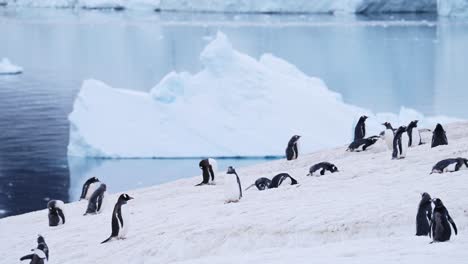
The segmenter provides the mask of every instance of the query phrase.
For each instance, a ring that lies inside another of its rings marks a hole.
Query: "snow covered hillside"
[[[371,117],[367,122],[369,135],[377,134],[385,128],[380,124],[388,120],[394,124],[406,124],[415,119],[420,120],[420,127],[433,127],[436,122],[448,122],[454,119],[439,117],[435,118],[427,117],[411,109],[402,108],[399,114],[385,113],[374,114],[367,110],[343,102],[340,95],[328,89],[320,79],[307,76],[293,65],[270,54],[264,54],[258,60],[235,50],[223,32],[204,48],[199,58],[204,69],[195,74],[185,72],[168,74],[148,93],[113,88],[96,80],[85,81],[75,101],[72,113],[69,115],[70,129],[69,155],[114,158],[184,157],[200,157],[208,155],[216,157],[257,156],[272,156],[283,155],[287,142],[293,134],[303,135],[302,148],[307,152],[348,143],[352,137],[353,127],[359,116],[366,114]]]
[[[102,214],[93,216],[82,216],[87,204],[83,201],[65,205],[67,224],[57,228],[49,228],[46,210],[0,219],[0,246],[3,252],[2,263],[18,263],[18,259],[36,246],[35,241],[37,233],[43,234],[50,249],[50,263],[277,263],[355,263],[466,263],[468,242],[468,224],[467,171],[428,175],[433,165],[441,159],[468,155],[468,123],[454,123],[446,126],[449,145],[431,149],[428,144],[409,149],[406,160],[391,160],[391,152],[386,150],[382,141],[374,148],[366,152],[356,153],[345,152],[345,146],[305,155],[294,161],[280,160],[246,168],[237,168],[244,188],[251,184],[259,177],[271,177],[281,172],[288,172],[299,181],[299,185],[282,187],[259,192],[254,188],[245,192],[242,200],[235,204],[223,204],[223,174],[217,176],[217,185],[193,187],[202,180],[200,176],[149,188],[126,192],[136,199],[129,203],[132,220],[128,239],[101,245],[99,243],[109,236],[112,207],[119,194],[110,195],[108,204]],[[421,191],[442,199],[458,227],[459,234],[446,243],[429,244],[429,237],[415,237],[415,219]],[[309,166],[322,161],[330,161],[337,165],[341,172],[320,177],[307,177]]]

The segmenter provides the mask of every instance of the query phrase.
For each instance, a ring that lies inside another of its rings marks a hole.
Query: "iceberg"
[[[442,16],[450,16],[459,17],[468,16],[468,0],[438,0],[438,14]]]
[[[23,72],[23,68],[12,63],[10,61],[8,58],[2,58],[4,59],[0,60],[0,75],[11,75],[20,74]]]
[[[70,139],[67,153],[71,156],[113,158],[210,157],[249,157],[282,156],[287,142],[293,133],[302,135],[302,149],[307,152],[348,143],[352,137],[353,126],[360,115],[366,114],[371,117],[367,122],[369,134],[377,134],[383,129],[382,122],[390,120],[394,124],[407,124],[410,120],[419,119],[421,125],[432,126],[435,121],[452,119],[430,119],[411,109],[402,108],[399,114],[385,113],[374,114],[369,110],[345,103],[339,94],[328,89],[322,80],[306,75],[293,65],[270,54],[264,54],[258,60],[234,49],[226,36],[218,31],[216,38],[206,45],[200,56],[202,70],[194,74],[186,72],[171,72],[148,92],[139,92],[111,87],[97,80],[85,80],[69,115],[70,127]]]

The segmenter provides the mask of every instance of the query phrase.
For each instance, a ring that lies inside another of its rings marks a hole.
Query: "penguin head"
[[[291,138],[290,142],[293,143],[297,142],[301,137],[300,135],[295,135]]]
[[[207,162],[207,159],[204,159],[200,161],[199,164],[200,169],[204,170],[203,169],[206,167],[207,163],[206,165]]]
[[[444,206],[442,201],[438,198],[434,198],[436,199],[432,199],[433,204],[434,202],[435,207],[439,207]]]
[[[417,127],[418,120],[413,120],[415,121],[411,121],[408,126],[408,128],[413,128]]]
[[[368,117],[368,116],[364,115],[360,117],[360,121],[364,121],[369,118]]]
[[[435,128],[433,133],[437,133],[444,132],[444,130],[441,124],[439,123],[438,123]]]
[[[338,168],[334,165],[332,165],[331,168],[331,172],[337,172],[338,170]]]
[[[38,233],[37,243],[40,244],[45,243],[45,240],[43,236],[39,234]]]
[[[422,200],[423,201],[431,201],[431,196],[427,193],[425,192],[421,194]]]
[[[125,204],[130,200],[135,199],[127,194],[121,194],[118,199],[118,203]]]
[[[386,127],[386,129],[392,129],[392,127],[391,123],[387,122],[383,123],[382,125]]]
[[[236,174],[236,170],[233,168],[235,167],[229,166],[227,172],[227,174]]]

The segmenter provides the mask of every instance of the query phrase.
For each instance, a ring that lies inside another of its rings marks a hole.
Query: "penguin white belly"
[[[407,134],[408,133],[403,133],[401,137],[401,146],[402,148],[400,157],[405,159],[407,151],[409,142],[409,138]]]
[[[411,146],[414,147],[414,146],[418,146],[421,140],[420,138],[420,134],[418,129],[417,128],[413,128],[412,133],[412,142]]]
[[[94,182],[96,183],[91,183],[88,188],[85,197],[86,200],[89,200],[92,195],[95,191],[100,185],[100,183],[98,182]]]
[[[387,147],[389,150],[393,150],[393,143],[394,135],[393,130],[389,129],[386,129],[385,132],[385,140]]]
[[[451,171],[449,172],[455,171],[455,168],[457,163],[453,163],[449,165],[444,169],[444,172],[448,172]]]
[[[224,187],[225,191],[225,201],[228,202],[236,202],[239,200],[240,194],[239,186],[237,180],[236,176],[234,175],[227,174],[225,177]]]
[[[130,217],[129,212],[125,205],[121,207],[121,211],[123,222],[124,223],[118,223],[120,224],[120,228],[119,231],[118,238],[125,238],[128,232],[129,226],[129,221]]]

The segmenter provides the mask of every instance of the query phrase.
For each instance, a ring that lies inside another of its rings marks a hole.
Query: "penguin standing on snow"
[[[446,133],[441,124],[437,124],[435,130],[434,128],[433,134],[431,148],[438,147],[436,146],[443,145],[448,145],[448,141],[447,138]]]
[[[250,186],[244,190],[247,190],[254,186],[256,186],[258,190],[263,191],[261,190],[269,189],[271,185],[271,180],[267,178],[263,177],[258,179],[257,179],[254,184],[250,185]]]
[[[434,165],[430,174],[434,173],[453,172],[459,171],[460,169],[464,169],[468,168],[468,161],[467,159],[458,157],[459,158],[449,159],[445,159],[440,161]]]
[[[448,211],[440,199],[433,199],[434,205],[434,209],[431,221],[432,236],[433,240],[431,243],[436,242],[442,242],[450,240],[451,234],[451,229],[449,221],[455,231],[455,235],[457,235],[457,228],[455,223],[450,216]]]
[[[386,122],[381,125],[384,125],[386,129],[385,128],[384,135],[384,139],[386,143],[387,147],[389,150],[393,150],[393,144],[394,134],[395,132],[391,124],[392,123]]]
[[[425,236],[429,235],[430,231],[430,225],[432,210],[432,202],[431,198],[429,194],[425,192],[422,195],[421,201],[420,201],[416,218],[416,236]]]
[[[60,225],[65,224],[64,205],[63,201],[57,200],[50,200],[47,205],[48,209],[49,226],[56,226]]]
[[[287,160],[294,160],[298,158],[299,152],[298,146],[298,142],[301,136],[297,135],[294,135],[289,141],[285,153],[286,151],[286,156]]]
[[[128,232],[130,216],[127,206],[127,202],[133,199],[135,199],[127,194],[121,194],[118,199],[116,205],[115,203],[114,209],[112,214],[111,227],[111,234],[109,238],[100,243],[102,244],[105,243],[115,238],[118,239],[125,239]]]
[[[351,143],[348,147],[346,151],[354,152],[354,151],[358,152],[362,151],[366,151],[367,149],[378,141],[379,137],[377,136],[372,136],[370,137],[356,140]]]
[[[408,145],[410,147],[412,147],[417,146],[422,144],[421,139],[420,133],[417,127],[418,120],[413,120],[415,121],[411,121],[407,127],[407,132],[409,140]]]
[[[40,234],[37,239],[38,246],[34,249],[32,249],[33,253],[28,255],[26,255],[20,258],[20,261],[31,259],[30,264],[42,264],[47,263],[49,256],[49,250],[47,245],[44,239]]]
[[[364,138],[366,133],[365,122],[368,117],[364,115],[360,117],[355,127],[354,137],[354,141]]]
[[[226,203],[237,202],[242,198],[242,189],[240,180],[238,175],[234,168],[231,166],[227,169],[227,173],[225,179],[224,188],[225,186],[225,201]]]
[[[211,158],[207,158],[209,159],[204,159],[200,161],[199,166],[202,171],[202,174],[203,178],[202,182],[196,185],[197,186],[205,185],[210,183],[210,179],[211,179],[211,183],[214,183],[215,177],[215,171],[217,171],[217,161]]]
[[[308,176],[312,176],[314,172],[320,170],[320,175],[324,175],[326,171],[328,171],[332,173],[337,172],[338,172],[338,168],[333,164],[328,162],[320,162],[310,167],[309,172],[310,173],[306,175]]]
[[[80,198],[80,200],[84,199],[89,200],[91,196],[94,192],[99,186],[100,183],[98,178],[94,177],[90,178],[83,184],[82,191]]]
[[[278,188],[283,182],[288,181],[289,181],[290,185],[293,185],[298,184],[297,180],[296,180],[288,174],[286,173],[281,173],[273,177],[271,183],[270,188]]]
[[[91,214],[96,214],[101,212],[103,208],[104,198],[106,191],[106,184],[101,184],[92,195],[89,200],[87,209],[84,215]]]
[[[394,139],[393,142],[393,146],[392,159],[401,159],[405,158],[407,149],[408,147],[408,137],[406,131],[406,127],[404,126],[400,126],[395,133]]]

